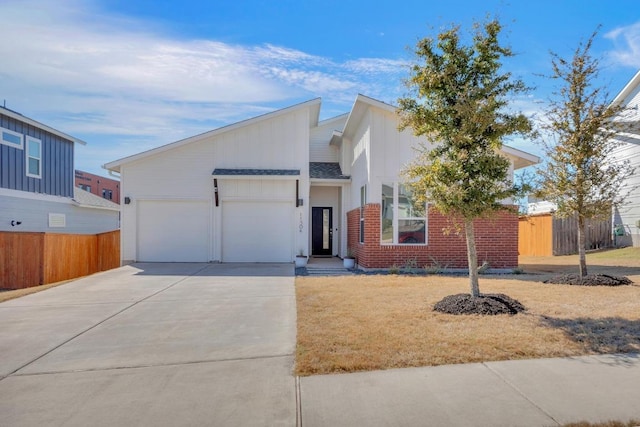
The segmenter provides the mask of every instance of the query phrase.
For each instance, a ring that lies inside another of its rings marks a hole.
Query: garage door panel
[[[223,201],[222,226],[222,256],[224,262],[291,262],[292,258],[293,236],[293,204],[289,202]]]
[[[138,201],[138,261],[161,262],[209,262],[209,203],[205,201],[143,201]]]

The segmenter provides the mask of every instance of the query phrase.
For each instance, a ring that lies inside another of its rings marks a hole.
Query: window
[[[112,190],[103,189],[102,192],[102,197],[109,200],[112,200]]]
[[[383,183],[381,197],[381,243],[386,244],[426,244],[426,204],[419,203],[413,195],[408,187],[397,183]]]
[[[27,176],[35,178],[41,178],[42,173],[41,150],[42,149],[40,140],[29,136],[26,137],[27,149],[26,164]]]
[[[364,214],[364,210],[366,203],[366,185],[361,187],[360,192],[360,207],[359,240],[360,244],[365,242],[365,231],[364,224],[365,226]]]
[[[91,192],[91,186],[83,184],[78,184],[77,187],[88,192]]]
[[[23,135],[17,132],[4,128],[0,128],[0,143],[12,147],[23,150]]]

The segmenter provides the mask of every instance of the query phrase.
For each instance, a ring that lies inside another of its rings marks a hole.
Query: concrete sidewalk
[[[418,368],[399,369],[384,371],[305,377],[299,380],[302,426],[307,427],[324,426],[556,426],[579,421],[599,422],[614,420],[626,422],[632,419],[640,420],[640,356],[636,354],[497,362]]]
[[[58,287],[0,304],[0,425],[5,426],[329,426],[557,426],[568,422],[640,419],[640,355],[620,355],[482,363],[297,378],[293,376],[296,324],[293,265],[175,264],[136,264],[83,278]]]

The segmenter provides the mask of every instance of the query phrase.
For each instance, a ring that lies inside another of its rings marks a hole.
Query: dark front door
[[[332,207],[312,207],[312,255],[332,255],[332,239],[333,235],[332,226]]]

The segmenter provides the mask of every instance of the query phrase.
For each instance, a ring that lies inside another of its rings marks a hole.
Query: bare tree
[[[624,112],[620,105],[612,105],[605,89],[595,84],[599,74],[599,61],[590,54],[597,31],[585,42],[581,42],[569,61],[552,52],[552,73],[549,78],[557,80],[562,84],[553,94],[546,111],[542,128],[551,139],[542,141],[547,161],[544,167],[537,169],[540,180],[539,196],[556,203],[558,207],[555,215],[562,217],[577,217],[578,228],[579,272],[581,277],[587,276],[586,253],[586,223],[588,219],[605,219],[611,216],[613,208],[623,203],[629,192],[623,189],[623,183],[633,172],[629,162],[613,160],[612,154],[621,143],[615,138],[626,129],[617,118]]]

